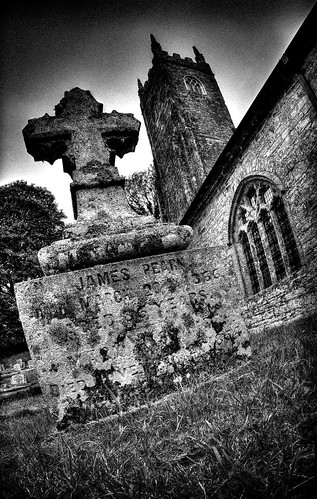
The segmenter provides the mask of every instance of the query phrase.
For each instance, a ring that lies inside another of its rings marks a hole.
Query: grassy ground
[[[0,451],[2,474],[0,488],[4,498],[72,498],[76,499],[105,498],[240,498],[260,499],[273,498],[317,498],[316,436],[317,432],[317,332],[311,321],[298,323],[295,327],[272,331],[253,340],[253,358],[226,374],[202,384],[190,379],[187,386],[180,385],[176,395],[153,407],[106,422],[72,426],[62,433],[57,431],[46,413],[14,419],[9,418],[2,423],[2,441]]]

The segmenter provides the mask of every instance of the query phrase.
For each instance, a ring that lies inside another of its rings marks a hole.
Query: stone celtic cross
[[[114,165],[116,154],[120,157],[129,152],[134,151],[138,138],[140,123],[132,114],[124,114],[114,111],[110,113],[103,113],[103,105],[95,100],[89,91],[83,90],[78,87],[66,92],[65,96],[55,108],[55,117],[47,114],[40,118],[29,120],[23,131],[27,151],[34,157],[35,161],[48,161],[51,165],[58,159],[62,159],[65,172],[69,173],[73,181],[71,187],[75,219],[80,212],[80,196],[75,194],[81,190],[104,188],[110,185],[123,185],[124,179],[120,177],[117,169]],[[100,197],[97,202],[100,204]]]
[[[191,227],[159,223],[153,216],[140,216],[133,211],[127,200],[124,189],[124,177],[120,176],[115,164],[115,155],[121,157],[126,153],[134,150],[137,143],[140,124],[131,114],[122,114],[115,111],[109,114],[102,112],[103,106],[95,100],[89,91],[75,88],[67,92],[55,109],[55,118],[46,114],[40,118],[29,120],[23,131],[27,151],[34,157],[35,161],[44,160],[52,164],[60,157],[63,161],[64,171],[70,174],[73,181],[71,187],[73,205],[76,222],[65,228],[63,240],[55,242],[39,251],[38,257],[43,271],[46,275],[84,268],[106,263],[184,249],[188,245],[192,235]]]

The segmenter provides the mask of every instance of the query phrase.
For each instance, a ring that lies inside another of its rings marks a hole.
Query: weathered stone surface
[[[84,239],[88,239],[106,234],[108,235],[113,234],[124,233],[132,230],[143,229],[157,224],[157,221],[151,216],[140,216],[133,212],[133,215],[125,218],[107,219],[102,219],[90,221],[91,220],[78,220],[74,223],[66,227],[64,231],[64,237],[74,239],[72,240]]]
[[[158,394],[171,390],[175,377],[191,373],[198,363],[210,360],[215,351],[236,351],[242,354],[248,352],[246,328],[240,314],[241,301],[228,250],[224,247],[171,253],[90,268],[42,278],[21,283],[16,286],[16,295],[22,323],[44,394],[53,411],[58,411],[60,420],[76,413],[83,420],[96,417],[96,410],[104,416],[126,409]]]
[[[179,226],[172,224],[159,224],[157,223],[148,227],[140,228],[126,232],[105,236],[101,236],[90,239],[75,240],[67,239],[55,242],[49,246],[41,249],[38,254],[39,261],[44,274],[47,275],[78,269],[90,267],[94,265],[113,262],[184,249],[188,246],[192,236],[192,229],[188,226]]]
[[[109,113],[103,113],[103,105],[95,100],[89,91],[75,88],[66,92],[64,97],[55,108],[55,118],[46,114],[43,117],[29,120],[27,126],[22,130],[28,152],[33,156],[36,161],[43,160],[53,164],[57,158],[62,158],[65,163],[64,167],[66,171],[72,175],[75,181],[90,183],[102,180],[109,180],[109,178],[104,179],[100,168],[101,164],[114,165],[114,153],[120,157],[128,152],[133,151],[137,142],[140,123],[132,114],[123,114],[116,111]],[[110,172],[104,172],[108,176]]]

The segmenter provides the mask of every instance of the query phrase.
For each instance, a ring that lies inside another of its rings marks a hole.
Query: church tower
[[[156,186],[163,220],[179,222],[234,130],[234,126],[219,88],[209,65],[205,61],[204,57],[194,46],[195,62],[190,58],[182,59],[179,54],[168,55],[151,34],[151,45],[153,54],[152,67],[148,74],[148,79],[143,86],[139,80],[139,93],[141,108],[153,153],[156,176]]]

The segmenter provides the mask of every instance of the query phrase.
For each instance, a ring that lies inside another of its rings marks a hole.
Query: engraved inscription
[[[78,290],[82,290],[88,287],[95,286],[93,287],[101,286],[105,285],[110,286],[114,284],[130,280],[130,275],[127,268],[122,268],[120,269],[113,269],[109,271],[101,272],[97,272],[95,275],[89,274],[85,277],[81,276],[79,278],[79,282],[77,286]]]
[[[150,263],[145,263],[142,265],[144,274],[147,275],[152,275],[159,274],[165,271],[172,271],[182,269],[186,269],[186,266],[182,258],[174,258],[172,259],[166,259],[154,261]]]
[[[27,316],[29,320],[27,333],[31,339],[32,352],[36,352],[36,358],[45,393],[49,396],[53,406],[88,407],[91,401],[97,401],[105,412],[114,410],[115,403],[112,393],[121,402],[121,393],[143,394],[143,388],[147,383],[152,387],[170,386],[176,374],[184,375],[207,360],[219,350],[228,351],[245,343],[245,328],[240,312],[240,296],[235,290],[231,262],[224,252],[214,249],[172,253],[98,266],[44,278],[41,285],[25,283],[29,293],[29,298],[21,314],[22,318]],[[57,368],[51,368],[53,359]]]
[[[115,268],[103,272],[97,271],[79,277],[79,283],[76,287],[77,291],[73,292],[70,300],[65,289],[59,303],[57,299],[54,303],[47,300],[36,303],[32,309],[32,315],[41,321],[42,325],[47,325],[55,318],[60,319],[67,318],[74,319],[74,322],[90,320],[91,314],[97,315],[102,311],[103,325],[110,328],[114,326],[117,320],[115,315],[111,309],[115,309],[128,306],[135,295],[133,287],[134,281],[128,268]],[[133,324],[139,324],[144,320],[149,321],[149,313],[143,308],[147,305],[172,312],[177,308],[175,295],[178,289],[177,277],[180,273],[180,269],[185,269],[185,262],[180,258],[156,260],[149,263],[142,263],[143,274],[150,280],[141,285],[140,290],[143,294],[142,303],[139,301],[133,320]],[[196,268],[195,271],[188,270],[186,276],[189,286],[209,285],[213,279],[219,279],[218,268],[212,269]],[[208,298],[203,288],[194,292],[189,289],[187,295],[195,311],[199,310],[204,306],[202,302]],[[132,319],[125,319],[122,324],[129,329]],[[164,271],[168,271],[168,279],[164,278]],[[96,288],[101,290],[96,294]],[[65,294],[66,300],[62,299]]]

